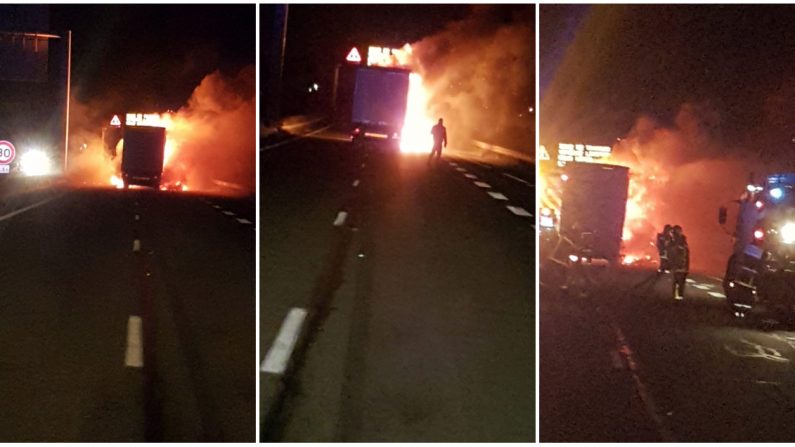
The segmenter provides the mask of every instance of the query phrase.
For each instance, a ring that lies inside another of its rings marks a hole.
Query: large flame
[[[409,87],[407,105],[407,109],[402,132],[400,146],[401,152],[408,153],[430,153],[432,149],[433,139],[430,132],[433,125],[435,124],[433,119],[429,117],[428,108],[429,95],[422,81],[422,77],[416,73],[411,73],[409,77]]]

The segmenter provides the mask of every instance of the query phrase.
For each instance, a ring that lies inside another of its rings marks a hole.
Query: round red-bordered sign
[[[0,164],[10,164],[15,158],[15,149],[12,143],[8,141],[2,140],[4,141],[0,141]]]

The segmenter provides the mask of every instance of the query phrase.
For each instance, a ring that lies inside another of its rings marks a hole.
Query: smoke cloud
[[[422,75],[426,87],[431,93],[429,108],[435,117],[444,117],[452,146],[463,149],[461,142],[477,139],[504,145],[532,155],[532,135],[533,119],[528,109],[534,102],[534,12],[532,7],[509,8],[494,6],[475,6],[469,18],[449,25],[440,33],[412,44],[416,72]]]
[[[630,189],[631,202],[628,206],[626,227],[632,237],[625,241],[625,253],[657,255],[653,245],[656,233],[666,224],[678,224],[682,226],[691,248],[691,270],[722,276],[732,246],[733,217],[731,213],[725,229],[718,224],[718,208],[723,205],[736,212],[736,207],[730,206],[730,202],[739,198],[748,182],[750,173],[756,173],[757,179],[774,167],[763,164],[743,147],[721,141],[721,114],[708,104],[686,104],[681,105],[672,125],[664,125],[646,116],[638,118],[630,133],[613,147],[612,162],[630,167],[631,174]]]
[[[254,193],[256,187],[255,88],[255,71],[253,65],[241,70],[235,77],[226,77],[217,71],[205,77],[194,91],[186,106],[177,111],[168,130],[168,138],[173,141],[175,153],[169,167],[184,175],[191,190],[214,191],[224,187],[238,190],[242,193]]]

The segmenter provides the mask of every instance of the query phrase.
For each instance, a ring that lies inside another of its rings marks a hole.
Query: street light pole
[[[71,67],[72,45],[72,32],[70,29],[67,33],[67,67],[66,90],[65,122],[64,143],[64,156],[63,171],[65,175],[68,167],[69,139],[70,108],[71,84]]]

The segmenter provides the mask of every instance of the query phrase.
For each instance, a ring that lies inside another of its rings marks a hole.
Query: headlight
[[[777,187],[770,190],[769,193],[771,197],[777,200],[783,197],[784,193],[784,191],[781,187]]]
[[[47,154],[44,151],[36,149],[31,149],[20,156],[20,169],[25,175],[34,176],[46,175],[51,173],[51,161]]]
[[[795,223],[790,222],[781,227],[780,232],[782,242],[786,244],[790,244],[795,243]]]

